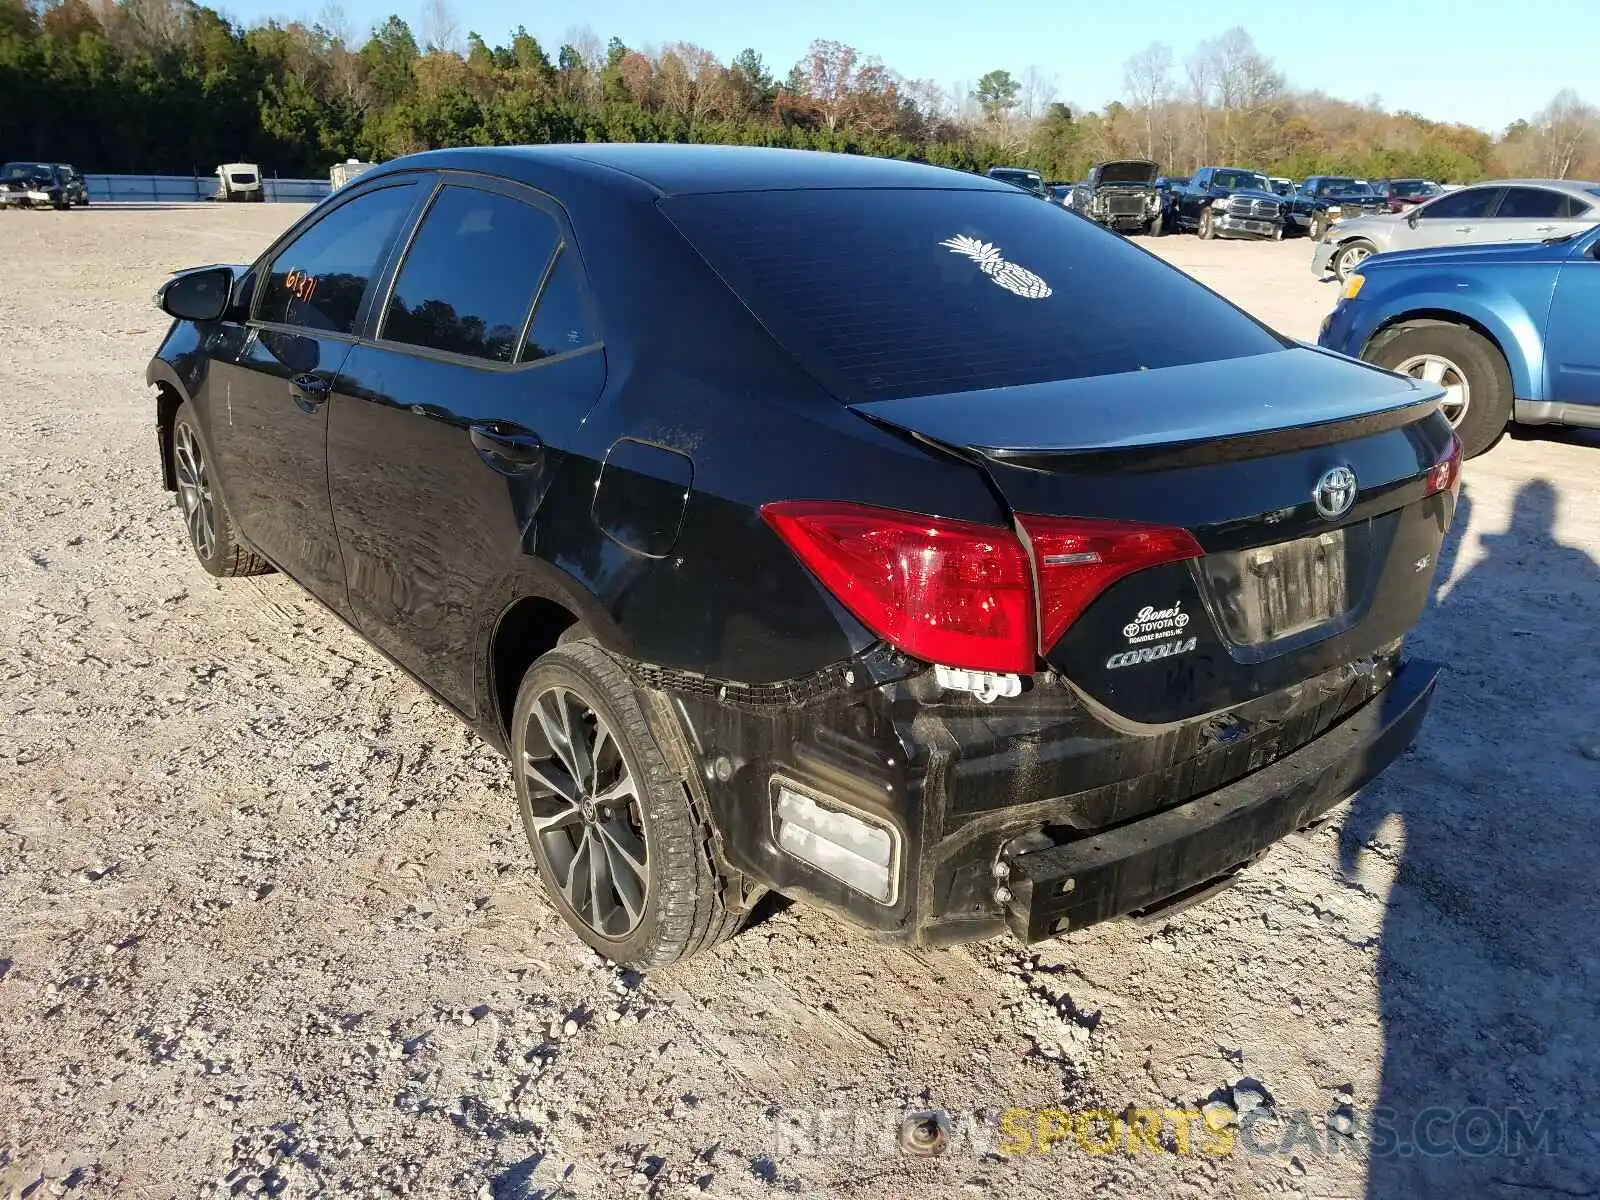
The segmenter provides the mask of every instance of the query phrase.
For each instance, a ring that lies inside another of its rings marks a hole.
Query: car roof
[[[482,172],[541,187],[563,176],[597,178],[626,174],[662,196],[720,192],[817,189],[905,189],[1012,190],[1009,185],[955,169],[859,155],[773,148],[711,145],[606,143],[495,147],[471,147],[423,152],[392,159],[362,177],[416,169],[451,169]]]
[[[1579,180],[1539,178],[1506,179],[1484,180],[1462,187],[1523,186],[1533,186],[1586,195],[1592,198],[1594,189],[1600,188],[1600,183]]]

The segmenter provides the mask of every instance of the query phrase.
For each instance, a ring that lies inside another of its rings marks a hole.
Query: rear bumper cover
[[[1399,656],[1385,657],[1365,674],[1346,664],[1294,687],[1233,709],[1227,718],[1192,721],[1133,738],[1101,724],[1071,689],[1042,682],[1022,700],[994,705],[940,692],[929,673],[889,652],[873,653],[801,684],[733,686],[631,663],[637,681],[663,701],[653,710],[687,734],[684,776],[704,801],[720,862],[746,879],[831,912],[891,943],[932,946],[989,938],[1012,929],[1029,942],[1054,936],[1063,917],[1072,928],[1154,907],[1167,908],[1346,798],[1401,752],[1422,720],[1438,668]],[[772,820],[774,775],[895,831],[898,883],[893,900],[881,904],[780,849]]]
[[[1413,740],[1429,707],[1439,672],[1437,665],[1413,660],[1402,666],[1385,689],[1347,719],[1298,750],[1236,782],[1169,809],[1091,837],[1008,859],[1011,900],[1005,908],[1008,927],[1027,944],[1155,906],[1200,886],[1251,859],[1282,838],[1318,818],[1381,773]]]

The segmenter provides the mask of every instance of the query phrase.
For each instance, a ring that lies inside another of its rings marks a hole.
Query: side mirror
[[[212,266],[179,272],[170,278],[156,293],[156,302],[163,311],[180,320],[204,322],[220,319],[229,309],[234,281],[234,271],[228,266]]]

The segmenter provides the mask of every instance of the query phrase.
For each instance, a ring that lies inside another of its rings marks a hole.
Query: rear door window
[[[661,201],[662,208],[777,338],[841,398],[851,402],[1019,385],[1167,367],[1274,352],[1289,344],[1238,309],[1164,262],[1054,205],[1039,204],[1019,192],[952,190],[799,190],[680,196]]]
[[[501,363],[513,363],[536,292],[560,240],[560,231],[553,217],[535,207],[502,194],[451,184],[441,189],[423,218],[397,276],[379,337],[385,340]]]
[[[328,212],[278,253],[266,275],[255,320],[338,334],[353,334],[369,282],[380,266],[403,219],[409,214],[416,196],[415,185],[409,183],[374,190],[349,200]]]
[[[1520,187],[1509,187],[1506,191],[1495,214],[1498,219],[1526,219],[1553,218],[1561,216],[1566,207],[1567,198],[1564,194],[1540,188]]]

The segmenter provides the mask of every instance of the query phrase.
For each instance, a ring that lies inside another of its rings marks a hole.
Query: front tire
[[[1198,235],[1201,240],[1211,240],[1215,238],[1214,212],[1209,208],[1205,208],[1201,214],[1198,227]]]
[[[735,933],[746,911],[729,900],[731,889],[712,856],[709,828],[698,812],[685,782],[673,773],[642,710],[635,688],[617,662],[590,639],[564,642],[535,662],[521,682],[513,715],[511,745],[521,817],[548,901],[586,944],[617,963],[643,968],[664,966],[702,952]]]
[[[1145,232],[1147,236],[1154,237],[1159,237],[1163,235],[1165,222],[1163,214],[1158,213],[1155,217],[1151,218],[1146,227]]]
[[[1336,277],[1341,283],[1346,282],[1365,260],[1375,252],[1376,248],[1373,244],[1363,239],[1358,239],[1341,247],[1334,255],[1332,261],[1332,268]]]
[[[1314,213],[1311,217],[1308,224],[1308,236],[1313,241],[1320,240],[1327,228],[1326,222]]]
[[[1442,322],[1417,322],[1398,325],[1376,337],[1361,357],[1377,365],[1446,388],[1446,395],[1441,407],[1462,440],[1464,457],[1476,457],[1493,447],[1505,432],[1512,415],[1512,383],[1505,357],[1493,343],[1468,327]]]
[[[184,402],[174,417],[171,438],[173,475],[177,485],[177,500],[195,556],[207,572],[218,578],[268,574],[273,568],[266,560],[252,551],[238,538],[213,469],[213,458],[190,403]]]

